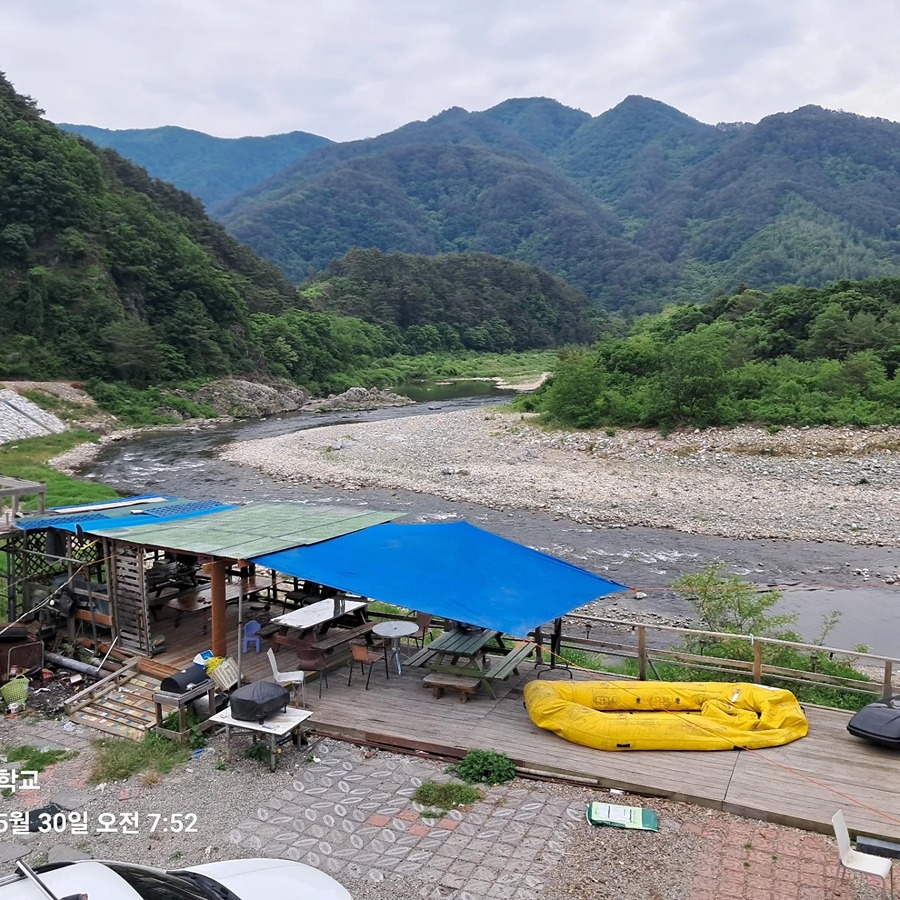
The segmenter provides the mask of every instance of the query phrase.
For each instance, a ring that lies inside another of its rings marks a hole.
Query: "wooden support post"
[[[760,641],[754,640],[752,641],[753,653],[753,680],[755,684],[761,684],[762,678],[762,666],[761,655],[762,645]]]
[[[647,680],[647,666],[646,643],[646,629],[644,625],[637,625],[638,652],[639,672],[639,679],[643,681]]]
[[[210,576],[212,637],[212,650],[214,655],[220,657],[227,657],[227,629],[225,584],[226,564],[224,560],[216,560],[207,565]]]
[[[884,665],[883,694],[883,699],[887,701],[891,699],[893,695],[893,663],[889,660],[885,660]]]

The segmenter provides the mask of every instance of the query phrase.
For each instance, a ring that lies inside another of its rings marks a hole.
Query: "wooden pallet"
[[[152,695],[161,689],[161,680],[176,671],[144,659],[136,658],[126,663],[122,668],[75,695],[66,702],[65,709],[71,722],[84,725],[114,736],[139,740],[156,724],[155,707]]]

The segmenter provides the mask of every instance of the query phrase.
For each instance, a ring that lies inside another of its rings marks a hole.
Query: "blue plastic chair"
[[[261,626],[259,622],[255,620],[251,620],[245,625],[243,633],[243,653],[249,652],[250,643],[255,645],[255,652],[261,652],[261,635],[260,637]]]

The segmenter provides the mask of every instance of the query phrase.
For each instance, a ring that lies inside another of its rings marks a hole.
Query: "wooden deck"
[[[831,834],[831,816],[842,807],[852,831],[900,841],[900,781],[897,777],[899,754],[854,738],[845,729],[850,714],[807,706],[811,734],[787,746],[757,751],[713,752],[664,751],[608,753],[574,745],[532,725],[522,702],[522,684],[536,676],[530,663],[521,663],[521,675],[495,685],[496,701],[481,692],[463,705],[453,693],[436,700],[421,682],[427,670],[412,667],[386,681],[383,668],[375,666],[368,692],[361,678],[347,686],[348,665],[329,672],[329,686],[318,699],[318,689],[307,690],[307,703],[313,711],[312,722],[318,734],[403,751],[422,751],[444,757],[458,757],[473,748],[491,748],[508,754],[523,773],[616,788],[646,796],[661,796],[726,810],[736,814]],[[178,630],[167,629],[170,650],[154,659],[175,666],[187,665],[208,639],[183,624]],[[244,676],[249,680],[272,679],[263,641],[263,652],[244,655]],[[231,634],[236,634],[236,610],[228,608]],[[280,666],[293,663],[293,653],[282,652]],[[545,671],[544,678],[567,677]]]

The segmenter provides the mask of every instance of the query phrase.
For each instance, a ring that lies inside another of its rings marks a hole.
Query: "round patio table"
[[[390,639],[390,653],[395,663],[398,675],[402,673],[399,651],[401,637],[413,635],[418,629],[418,625],[414,622],[400,620],[379,622],[372,629],[378,636]]]

